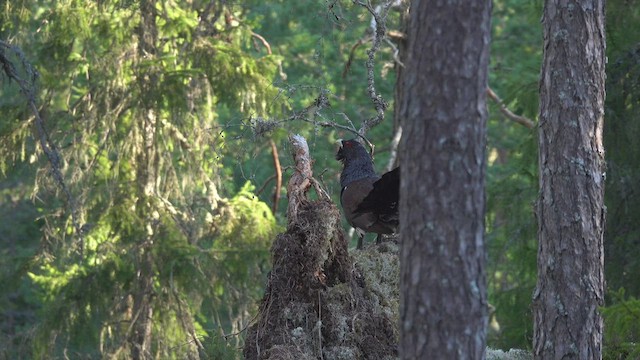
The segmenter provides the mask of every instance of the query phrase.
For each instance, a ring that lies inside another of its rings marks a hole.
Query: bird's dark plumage
[[[374,212],[381,215],[386,215],[390,216],[398,214],[399,187],[400,183],[400,171],[398,167],[382,175],[382,177],[373,183],[373,188],[369,194],[365,197],[358,207],[355,212],[358,213]]]
[[[347,220],[357,231],[360,237],[358,241],[358,248],[362,248],[362,238],[366,232],[377,233],[379,242],[381,234],[390,234],[396,232],[398,226],[399,176],[399,167],[381,176],[376,175],[371,157],[364,147],[355,140],[340,140],[340,148],[336,155],[336,159],[342,162],[344,167],[340,177],[341,189],[341,203]]]

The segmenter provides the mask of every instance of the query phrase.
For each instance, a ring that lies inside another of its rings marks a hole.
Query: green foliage
[[[640,271],[640,261],[636,255],[640,250],[640,224],[637,220],[640,216],[640,169],[637,165],[640,154],[640,145],[637,140],[640,128],[640,46],[637,27],[628,27],[630,23],[640,21],[640,8],[637,2],[610,1],[606,10],[610,19],[607,34],[610,39],[608,51],[607,96],[605,107],[605,130],[604,135],[607,163],[607,180],[605,198],[607,206],[607,221],[605,245],[607,285],[612,289],[625,288],[627,293],[636,297],[640,297],[640,285],[636,276]]]
[[[264,278],[268,260],[268,244],[276,234],[275,220],[268,207],[254,196],[252,187],[248,184],[224,206],[223,214],[214,224],[220,225],[205,248],[187,242],[177,229],[166,228],[162,230],[166,238],[154,248],[156,276],[154,304],[156,321],[154,328],[170,346],[159,348],[165,358],[182,358],[180,350],[192,335],[204,338],[215,338],[221,329],[237,328],[235,316],[245,313],[258,296],[263,282],[255,279]],[[42,259],[38,270],[29,274],[40,293],[42,322],[39,328],[36,355],[40,357],[70,349],[81,356],[100,357],[99,347],[115,355],[124,340],[121,335],[129,325],[125,313],[135,289],[135,269],[130,254],[135,244],[128,245],[106,224],[99,224],[87,236],[86,256],[80,265]],[[55,337],[59,345],[52,349],[47,344]],[[185,329],[184,322],[195,322]],[[192,318],[198,313],[198,319]]]
[[[488,123],[488,162],[486,176],[487,198],[486,227],[487,250],[489,255],[487,270],[490,303],[495,309],[495,320],[489,334],[489,346],[506,350],[513,348],[530,349],[533,324],[529,305],[536,281],[537,228],[533,211],[538,186],[537,161],[537,135],[535,131],[515,123],[500,114],[496,105],[492,101]],[[499,95],[510,110],[535,122],[538,109],[538,77],[542,52],[539,19],[542,7],[530,2],[506,0],[494,2],[493,19],[493,33],[490,70],[490,87]]]
[[[608,360],[621,359],[634,359],[640,357],[640,300],[632,296],[626,296],[624,288],[620,288],[617,292],[610,291],[609,296],[613,299],[613,304],[601,309],[605,324],[605,344],[603,358]]]
[[[134,3],[110,2],[24,2],[2,14],[6,20],[15,20],[17,11],[33,13],[29,23],[4,21],[2,38],[18,39],[40,73],[42,113],[51,140],[62,159],[60,170],[75,202],[67,204],[54,201],[57,189],[46,172],[39,173],[37,190],[44,201],[43,245],[33,262],[20,271],[37,291],[32,297],[38,316],[37,329],[28,346],[37,358],[55,358],[64,354],[74,357],[93,358],[105,357],[126,358],[131,350],[131,333],[139,320],[136,310],[141,298],[153,308],[151,350],[163,358],[183,358],[198,351],[195,339],[217,336],[218,332],[236,330],[250,319],[267,266],[269,240],[275,235],[275,220],[268,207],[253,195],[249,184],[230,193],[229,200],[219,193],[221,159],[228,151],[218,133],[217,109],[224,106],[235,108],[235,113],[262,114],[277,91],[270,85],[279,64],[278,57],[247,52],[251,28],[227,23],[225,17],[242,12],[237,5],[221,6],[220,13],[207,13],[206,4],[157,3],[155,24],[142,23],[141,9]],[[15,156],[18,147],[40,165],[39,152],[26,131],[30,121],[16,87],[7,87],[9,97],[2,96],[7,122],[3,122],[0,136],[13,140],[0,144],[4,162],[26,159],[26,155]],[[141,53],[140,30],[158,34],[152,41],[152,53]],[[77,233],[69,212],[76,211],[82,234]],[[143,276],[152,282],[150,290],[139,289]],[[3,279],[21,273],[12,269]]]
[[[607,223],[605,237],[605,267],[608,290],[606,301],[607,305],[602,309],[605,325],[604,359],[631,359],[640,357],[640,300],[640,284],[637,280],[637,275],[640,271],[640,261],[636,255],[640,250],[640,224],[637,220],[640,216],[640,167],[636,166],[640,155],[640,145],[637,140],[640,128],[640,46],[638,42],[640,31],[637,26],[630,26],[640,21],[640,7],[637,1],[607,1],[607,35],[608,39],[607,96],[605,107],[605,129],[604,136],[607,164],[607,178],[605,200],[607,207]]]
[[[255,188],[250,182],[246,182],[245,184],[232,199],[229,200],[227,212],[222,215],[224,219],[222,226],[218,229],[219,239],[214,243],[213,248],[222,251],[237,247],[246,248],[250,245],[254,246],[258,245],[258,249],[264,249],[266,244],[257,244],[250,242],[245,243],[246,239],[250,239],[256,237],[264,240],[273,235],[272,230],[275,220],[271,211],[267,205],[259,200],[254,194]]]
[[[231,344],[226,339],[224,335],[219,335],[211,338],[203,342],[204,350],[207,359],[229,360],[233,360],[238,359],[238,355],[239,351]]]
[[[268,140],[276,141],[286,180],[291,162],[286,137],[291,131],[308,137],[316,173],[337,201],[339,164],[334,160],[334,139],[354,136],[348,132],[312,124],[312,119],[358,127],[360,121],[375,115],[368,93],[365,62],[371,42],[370,13],[350,0],[331,2],[270,0],[244,2],[158,1],[154,29],[146,28],[141,11],[144,1],[28,1],[5,3],[0,14],[0,39],[20,47],[24,54],[0,48],[22,78],[29,79],[35,74],[24,60],[30,61],[38,73],[38,105],[51,139],[62,159],[60,169],[74,199],[83,237],[75,232],[70,206],[47,171],[50,167],[33,135],[33,116],[17,84],[3,76],[0,91],[0,171],[7,176],[1,185],[0,213],[6,221],[0,227],[0,283],[6,294],[0,297],[1,357],[39,357],[126,358],[140,262],[150,241],[154,350],[161,358],[183,358],[198,351],[209,358],[235,358],[242,339],[237,335],[251,319],[268,270],[268,247],[286,208],[281,204],[276,214],[271,214],[273,159]],[[605,309],[607,354],[636,354],[637,328],[634,324],[640,291],[638,254],[640,174],[636,165],[639,155],[640,57],[638,48],[640,9],[636,1],[607,1],[608,68],[605,141],[607,152],[607,203],[606,266],[608,286],[627,291],[609,293]],[[490,335],[490,345],[502,349],[530,347],[532,325],[529,304],[535,283],[537,243],[533,206],[538,193],[536,132],[510,121],[490,102],[487,180],[487,236],[489,297],[499,329]],[[542,50],[541,1],[501,0],[494,2],[490,85],[512,112],[536,121],[538,106],[538,80]],[[390,104],[385,121],[367,135],[376,145],[376,169],[382,171],[387,161],[393,106],[395,45],[385,42],[375,58],[376,89]],[[331,106],[309,115],[299,111],[312,105],[320,94],[327,95]],[[141,30],[156,31],[152,52],[141,51]],[[393,8],[386,23],[389,30],[400,30],[400,12]],[[153,131],[144,125],[154,118]]]
[[[240,112],[244,112],[262,116],[266,114],[268,105],[275,94],[275,88],[271,88],[271,80],[263,75],[269,73],[279,62],[279,57],[271,55],[258,59],[242,56],[242,50],[233,45],[222,43],[213,44],[204,40],[195,43],[193,52],[194,66],[202,69],[205,73],[213,91],[226,105],[236,107]],[[234,89],[229,89],[227,84],[234,84]]]
[[[537,176],[534,159],[536,155],[534,134],[524,128],[517,128],[513,130],[529,133],[518,136],[523,142],[511,150],[499,149],[492,150],[493,154],[489,154],[490,162],[487,174],[487,248],[490,260],[487,268],[489,279],[489,288],[490,302],[496,309],[495,315],[500,326],[500,331],[496,334],[492,334],[490,344],[495,347],[507,349],[514,347],[519,348],[528,348],[531,340],[532,324],[529,306],[536,280],[536,265],[537,243],[535,218],[533,214],[533,206],[537,193]]]
[[[24,184],[21,179],[33,176],[32,172],[26,166],[17,166],[11,168],[6,179],[0,186],[0,216],[3,220],[0,224],[0,287],[2,289],[0,299],[0,359],[32,358],[31,340],[33,336],[33,327],[36,317],[36,310],[39,304],[37,296],[29,278],[25,275],[31,267],[32,258],[37,254],[39,245],[41,220],[35,220],[40,216],[38,208],[27,199],[32,190],[31,184]]]
[[[494,2],[494,7],[492,15],[492,26],[493,26],[489,85],[502,97],[505,103],[514,113],[533,119],[537,118],[538,108],[538,83],[542,57],[542,28],[540,24],[540,19],[542,12],[543,1],[502,0]]]

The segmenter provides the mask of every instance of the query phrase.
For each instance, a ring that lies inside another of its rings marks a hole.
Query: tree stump
[[[308,147],[303,136],[290,136],[296,168],[288,184],[288,224],[286,232],[277,235],[271,250],[273,265],[255,323],[249,327],[243,353],[246,359],[391,359],[397,356],[398,333],[396,304],[390,304],[385,298],[384,292],[367,284],[370,277],[390,279],[397,296],[397,246],[395,253],[395,268],[390,276],[378,276],[372,271],[367,272],[366,261],[355,262],[348,254],[346,237],[341,226],[339,210],[313,178]],[[318,195],[318,200],[310,200],[307,195],[312,185]],[[383,259],[377,248],[369,250],[374,258]],[[382,248],[395,246],[383,243]]]

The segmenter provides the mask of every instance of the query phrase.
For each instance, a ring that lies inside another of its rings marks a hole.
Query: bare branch
[[[353,45],[350,51],[348,59],[344,67],[344,69],[342,73],[342,78],[346,78],[347,75],[351,67],[351,65],[355,56],[355,51],[362,45],[367,41],[371,40],[373,38],[369,36],[360,39]]]
[[[268,55],[272,55],[272,51],[270,45],[263,36],[260,35],[252,31],[251,34],[254,37],[258,39],[262,42],[263,45],[267,50]]]
[[[292,146],[295,166],[295,170],[291,177],[287,186],[288,202],[287,217],[289,226],[295,224],[297,220],[298,209],[300,205],[308,201],[306,195],[311,183],[312,174],[311,163],[308,145],[305,138],[300,135],[292,135],[288,138]]]
[[[330,201],[330,197],[326,191],[322,189],[319,182],[313,178],[313,174],[311,166],[312,162],[310,155],[309,148],[305,138],[300,135],[290,135],[289,140],[292,146],[295,166],[295,170],[291,177],[287,186],[288,203],[287,216],[289,227],[297,223],[298,208],[303,204],[309,201],[306,194],[311,186],[313,186],[319,198],[323,198]]]
[[[276,179],[277,174],[273,174],[266,179],[263,184],[259,189],[255,191],[255,195],[258,196],[260,196],[264,190],[265,190],[269,183],[275,179]]]
[[[375,77],[374,73],[375,61],[375,55],[380,48],[381,42],[385,38],[386,30],[386,18],[393,1],[388,1],[382,6],[378,6],[378,10],[374,9],[370,1],[365,2],[361,0],[353,0],[354,4],[364,7],[372,14],[375,27],[373,39],[371,48],[367,52],[368,58],[366,62],[368,84],[367,89],[370,98],[373,103],[377,114],[372,118],[364,120],[361,127],[358,132],[363,135],[370,129],[380,123],[384,118],[384,113],[388,105],[382,96],[376,92],[375,85]]]
[[[273,157],[276,180],[276,185],[273,198],[273,204],[272,211],[274,215],[276,214],[279,202],[280,195],[282,184],[282,171],[279,159],[277,148],[275,142],[271,139],[270,142]]]
[[[310,122],[317,126],[326,127],[331,127],[341,129],[349,132],[362,139],[362,141],[370,147],[372,155],[375,147],[368,139],[367,137],[359,133],[356,129],[343,125],[339,124],[334,121],[311,121],[306,119],[302,119],[305,121]]]
[[[488,86],[487,91],[488,95],[499,107],[500,112],[509,119],[518,123],[530,129],[534,128],[535,124],[533,121],[525,117],[515,114],[509,110],[503,102],[493,90]]]
[[[400,67],[404,68],[405,66],[404,64],[401,60],[399,56],[399,50],[392,41],[387,38],[386,37],[385,41],[393,50],[393,56],[394,60]]]

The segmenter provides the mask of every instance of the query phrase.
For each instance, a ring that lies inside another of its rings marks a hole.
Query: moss
[[[363,276],[366,287],[369,293],[367,295],[379,311],[387,315],[393,322],[398,323],[399,319],[399,273],[400,269],[399,258],[399,247],[394,238],[379,245],[374,245],[360,251],[355,251],[353,255],[355,265],[360,271]]]
[[[257,322],[249,328],[244,353],[245,359],[287,359],[291,358],[358,359],[382,359],[397,357],[397,317],[389,317],[393,303],[397,309],[397,300],[389,301],[384,299],[392,293],[388,286],[373,282],[376,272],[384,275],[378,277],[385,282],[395,281],[397,287],[397,269],[393,270],[391,255],[377,255],[373,250],[370,254],[372,266],[355,266],[347,251],[347,243],[339,221],[339,213],[335,205],[324,201],[317,201],[306,204],[299,209],[296,223],[290,225],[286,232],[277,236],[272,248],[273,269],[270,274],[266,292],[261,304]]]

